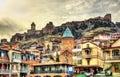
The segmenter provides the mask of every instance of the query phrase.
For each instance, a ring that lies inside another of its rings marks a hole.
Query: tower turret
[[[36,25],[33,21],[31,25],[31,30],[36,30]]]

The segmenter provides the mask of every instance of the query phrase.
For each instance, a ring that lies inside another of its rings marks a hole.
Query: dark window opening
[[[113,50],[112,53],[113,51],[113,56],[119,56],[119,50]]]
[[[88,65],[90,65],[90,59],[88,59],[87,62]]]

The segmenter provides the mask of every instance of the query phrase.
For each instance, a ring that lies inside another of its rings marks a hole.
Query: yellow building
[[[91,72],[93,69],[94,74],[102,70],[103,68],[103,61],[104,57],[103,59],[103,53],[101,48],[97,45],[91,42],[85,42],[81,44],[82,46],[81,56],[82,60],[81,64],[76,64],[75,68],[75,72],[78,73],[80,73],[82,71]]]
[[[105,62],[104,60],[105,64],[104,69],[107,70],[111,71],[112,73],[120,73],[120,39],[119,39],[113,43],[108,47],[104,48],[104,52]],[[120,75],[120,74],[119,74],[119,75]]]

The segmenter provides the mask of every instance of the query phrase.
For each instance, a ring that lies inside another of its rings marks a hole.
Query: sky
[[[30,29],[30,24],[34,21],[36,24],[38,30],[42,29],[48,22],[52,21],[55,26],[58,26],[62,24],[63,23],[70,21],[79,21],[94,17],[101,16],[103,17],[106,13],[111,13],[112,15],[112,21],[117,22],[119,22],[120,20],[120,0],[0,0],[0,39],[6,38],[9,40],[11,36],[15,34],[16,33],[23,33],[27,31],[27,29]]]

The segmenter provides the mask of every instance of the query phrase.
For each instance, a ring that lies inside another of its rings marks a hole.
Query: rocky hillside
[[[120,27],[120,23],[114,24],[111,20],[111,14],[107,14],[103,17],[99,17],[91,18],[87,20],[83,21],[74,21],[65,23],[60,26],[56,27],[54,31],[53,30],[52,34],[58,34],[62,35],[62,34],[66,27],[67,25],[71,30],[72,32],[75,37],[75,38],[79,38],[83,36],[88,37],[92,37],[99,34],[104,33],[109,33],[118,31]]]

